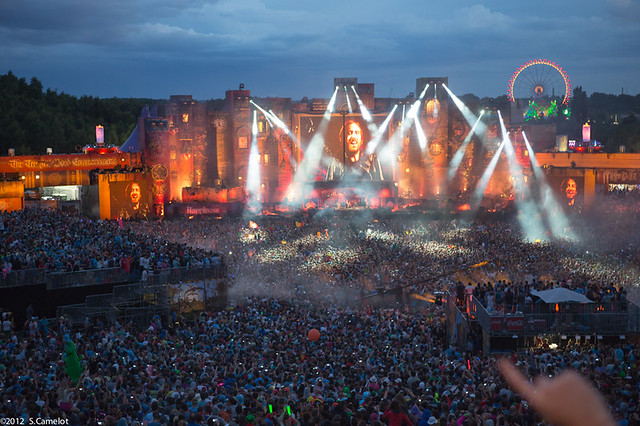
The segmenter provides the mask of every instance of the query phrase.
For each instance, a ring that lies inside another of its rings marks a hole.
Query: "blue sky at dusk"
[[[574,87],[579,85],[589,94],[594,92],[640,94],[640,0],[438,1],[421,0],[373,1],[243,0],[54,0],[0,1],[0,74],[11,70],[17,77],[38,78],[45,87],[77,96],[167,98],[173,94],[191,94],[197,99],[223,98],[225,90],[238,88],[240,82],[258,97],[277,96],[296,99],[331,96],[334,77],[357,77],[360,83],[374,83],[376,97],[402,97],[415,90],[416,77],[449,76],[449,87],[458,95],[469,93],[493,97],[505,94],[509,77],[519,65],[531,59],[544,58],[557,62],[568,74]]]

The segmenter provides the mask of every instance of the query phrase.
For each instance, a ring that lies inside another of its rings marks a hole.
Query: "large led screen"
[[[150,202],[149,204],[150,196],[147,187],[146,181],[140,177],[132,181],[114,182],[110,182],[109,186],[111,197],[111,217],[116,218],[136,220],[143,220],[151,217]]]
[[[584,190],[584,178],[581,176],[552,176],[547,180],[552,189],[557,201],[564,210],[569,213],[582,213]]]
[[[323,139],[324,145],[323,152],[318,171],[315,177],[316,180],[386,180],[377,152],[389,139],[385,131],[373,153],[368,153],[367,149],[373,137],[373,133],[385,117],[376,117],[376,123],[371,128],[359,114],[333,115],[326,125],[326,127],[322,126],[322,116],[307,116],[301,117],[301,138],[303,147],[308,147],[312,142],[317,143],[319,138]],[[324,127],[324,132],[320,134],[322,127]]]

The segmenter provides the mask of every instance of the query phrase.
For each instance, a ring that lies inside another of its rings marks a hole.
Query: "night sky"
[[[453,93],[493,97],[505,94],[509,78],[518,66],[531,59],[544,58],[557,62],[568,74],[573,86],[580,86],[589,94],[594,92],[640,94],[640,0],[538,0],[534,1],[400,0],[393,1],[335,0],[212,0],[0,0],[0,74],[10,71],[19,77],[40,79],[44,87],[76,96],[168,98],[171,94],[190,94],[201,100],[224,97],[225,90],[237,89],[240,82],[257,97],[330,98],[334,77],[357,77],[360,83],[374,83],[376,97],[404,97],[415,90],[416,77],[447,76]]]

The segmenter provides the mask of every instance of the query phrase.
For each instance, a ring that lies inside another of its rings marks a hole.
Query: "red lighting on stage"
[[[117,147],[85,147],[84,151],[85,151],[86,154],[104,154],[115,153],[119,152]]]

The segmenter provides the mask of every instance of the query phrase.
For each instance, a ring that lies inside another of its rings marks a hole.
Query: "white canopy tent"
[[[549,290],[537,291],[531,291],[531,294],[540,298],[546,303],[550,304],[567,302],[586,303],[592,303],[594,302],[582,294],[568,289],[563,287],[557,287]]]

